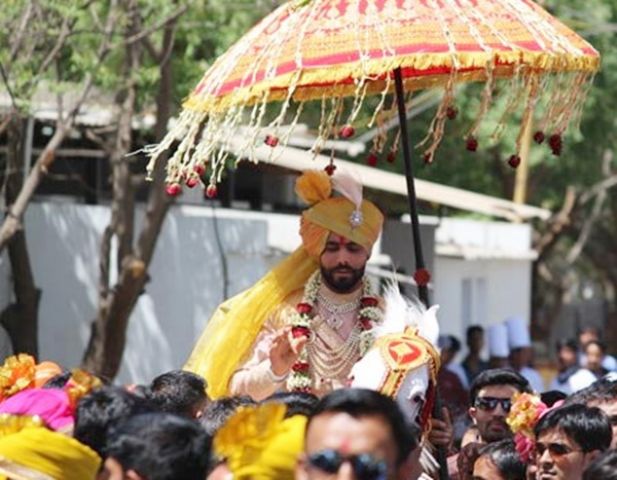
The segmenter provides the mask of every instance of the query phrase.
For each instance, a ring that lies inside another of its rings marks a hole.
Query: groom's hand
[[[285,327],[278,331],[274,338],[270,349],[269,356],[271,365],[272,373],[277,376],[281,376],[288,373],[302,351],[308,339],[304,336],[293,338],[291,331],[291,327]]]

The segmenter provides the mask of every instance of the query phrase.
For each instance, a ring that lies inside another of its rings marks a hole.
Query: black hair
[[[522,461],[515,447],[514,443],[511,439],[507,439],[496,442],[490,443],[480,449],[476,461],[483,456],[487,456],[492,464],[496,467],[504,480],[526,480],[526,465]]]
[[[603,354],[605,354],[607,350],[606,344],[604,342],[597,340],[592,340],[588,342],[582,347],[585,353],[590,345],[595,345],[601,350]]]
[[[79,400],[75,414],[74,436],[77,440],[93,449],[102,457],[106,456],[106,446],[109,429],[118,422],[136,414],[152,412],[156,410],[155,406],[148,400],[132,394],[118,387],[103,387],[86,395]]]
[[[528,381],[520,374],[510,369],[504,368],[497,368],[483,371],[473,380],[470,389],[470,397],[471,405],[474,405],[478,392],[482,389],[488,386],[499,385],[510,385],[517,389],[520,392],[532,392]]]
[[[448,350],[455,354],[459,352],[461,348],[461,342],[455,336],[451,335],[440,335],[438,341],[438,345],[442,351],[444,350]]]
[[[202,403],[207,400],[206,390],[207,386],[205,379],[198,375],[191,372],[179,370],[174,370],[158,376],[151,383],[149,388],[150,392],[150,398],[159,409],[163,412],[173,413],[193,418],[195,415],[195,409]]]
[[[544,392],[540,394],[541,400],[547,407],[552,407],[556,402],[564,400],[567,398],[567,394],[561,391],[557,390],[550,390]]]
[[[311,422],[320,415],[330,413],[345,413],[355,418],[359,418],[367,416],[381,416],[389,426],[397,446],[397,465],[401,465],[418,445],[420,433],[418,427],[407,420],[397,403],[390,398],[378,392],[372,390],[356,388],[349,388],[336,390],[322,398],[315,407],[312,414],[309,418],[306,431],[310,429]]]
[[[583,404],[587,405],[591,404],[595,405],[604,403],[617,401],[617,378],[611,374],[598,380],[589,386],[570,395],[565,402],[567,404]]]
[[[286,412],[285,419],[295,415],[301,415],[309,417],[319,400],[319,398],[311,393],[297,392],[278,392],[263,400],[262,403],[278,403],[286,405]]]
[[[593,325],[583,325],[578,332],[579,336],[584,333],[594,333],[595,335],[599,335],[599,328]]]
[[[51,378],[43,385],[42,389],[51,389],[55,388],[60,389],[64,388],[70,379],[72,374],[69,370],[65,370],[61,373],[56,375]]]
[[[571,350],[576,353],[576,351],[577,353],[579,348],[578,344],[576,340],[569,338],[571,339],[561,339],[556,342],[556,350],[558,354],[562,348],[566,348]]]
[[[539,439],[540,435],[548,430],[555,429],[561,429],[572,440],[578,444],[583,452],[587,453],[597,450],[603,451],[609,448],[612,438],[612,432],[610,423],[607,416],[600,409],[579,404],[574,404],[561,407],[551,411],[541,418],[534,428],[535,438]]]
[[[471,339],[472,336],[477,333],[484,333],[484,329],[482,326],[478,325],[473,325],[469,327],[468,327],[466,331],[466,339],[468,344],[470,343]]]
[[[211,439],[197,422],[174,414],[164,413],[151,413],[133,416],[111,429],[107,455],[119,462],[125,471],[130,470],[149,480],[203,480],[206,476],[209,462]]]
[[[600,479],[605,480],[617,480],[617,450],[608,450],[606,453],[599,457],[589,464],[583,473],[582,480],[596,480]]]
[[[214,437],[217,432],[236,411],[240,406],[253,405],[257,403],[249,397],[245,396],[237,396],[235,397],[223,397],[209,403],[204,410],[202,416],[198,419],[201,425],[210,436]]]

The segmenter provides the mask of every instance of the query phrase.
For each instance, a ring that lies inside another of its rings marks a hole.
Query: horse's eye
[[[417,403],[421,403],[422,401],[422,397],[419,395],[417,395],[413,397],[413,402]]]

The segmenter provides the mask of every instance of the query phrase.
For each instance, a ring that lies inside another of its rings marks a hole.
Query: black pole
[[[402,75],[400,67],[394,70],[396,96],[399,116],[399,123],[401,131],[401,139],[405,169],[405,174],[408,194],[407,196],[409,209],[411,220],[411,226],[414,249],[416,270],[425,268],[421,242],[419,221],[417,210],[417,199],[415,189],[413,170],[411,159],[411,151],[409,141]],[[436,450],[437,460],[439,464],[439,480],[448,480],[447,458],[445,448],[440,446]],[[428,309],[429,303],[428,289],[426,285],[418,285],[418,291],[420,299]],[[433,412],[433,417],[442,420],[440,396],[436,394]]]
[[[411,159],[411,153],[407,128],[407,121],[402,76],[400,67],[394,70],[396,94],[401,134],[401,139],[405,169],[405,175],[408,193],[407,197],[409,210],[411,219],[411,226],[415,258],[415,266],[416,270],[425,268],[421,242],[420,231],[417,209],[417,201],[415,189],[413,169]],[[429,305],[428,289],[426,285],[418,285],[418,291],[420,299],[428,309]]]

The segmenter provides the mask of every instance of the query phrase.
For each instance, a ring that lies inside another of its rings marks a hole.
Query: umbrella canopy
[[[288,140],[278,137],[278,127],[284,124],[294,124],[302,114],[304,101],[321,100],[322,113],[319,125],[319,136],[314,147],[317,152],[326,139],[353,135],[356,120],[368,94],[382,94],[381,102],[371,104],[370,125],[390,109],[385,97],[394,89],[393,70],[400,68],[406,92],[429,87],[443,87],[445,94],[432,123],[425,144],[425,160],[431,161],[440,141],[446,119],[455,116],[453,90],[456,83],[464,81],[485,81],[486,85],[477,119],[466,134],[470,151],[478,145],[474,135],[491,102],[496,78],[513,78],[503,121],[521,104],[525,120],[532,115],[541,92],[546,98],[539,126],[553,137],[551,145],[554,151],[561,148],[561,135],[580,108],[589,80],[599,65],[599,55],[591,45],[532,1],[527,0],[302,0],[284,4],[254,27],[212,65],[186,101],[179,121],[161,144],[150,150],[152,171],[154,159],[176,141],[181,141],[168,165],[168,183],[178,183],[207,172],[212,186],[219,180],[227,155],[225,144],[239,124],[248,124],[254,132],[246,137],[245,157],[253,159],[252,146],[265,140],[273,147]],[[261,128],[270,127],[266,139]],[[373,146],[376,154],[384,145]]]

